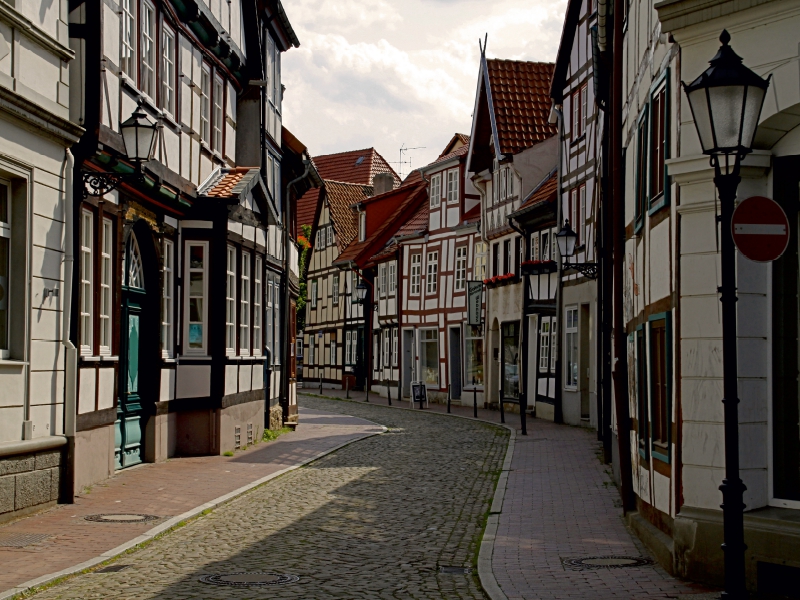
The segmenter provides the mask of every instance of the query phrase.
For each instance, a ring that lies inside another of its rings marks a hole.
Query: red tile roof
[[[469,149],[469,145],[464,145],[453,151],[447,154],[442,155],[433,162],[426,166],[425,169],[427,169],[440,163],[446,162],[454,158],[464,156],[468,153]]]
[[[439,158],[443,157],[446,154],[448,154],[454,150],[458,146],[467,145],[465,146],[469,146],[470,136],[465,134],[456,133],[451,139],[441,154]]]
[[[556,126],[547,122],[551,106],[549,94],[550,82],[555,65],[551,63],[488,59],[487,66],[498,136],[499,152],[504,155],[515,154],[558,133]]]
[[[350,207],[354,204],[361,202],[372,195],[373,191],[372,186],[341,182],[329,180],[324,181],[328,204],[336,236],[336,241],[340,252],[350,244],[358,235],[358,214]]]
[[[201,187],[200,193],[204,196],[211,197],[230,197],[234,194],[234,190],[237,186],[247,174],[254,170],[259,171],[258,167],[236,167],[238,168],[224,169],[220,170],[219,177],[216,181],[210,181]]]
[[[529,196],[520,207],[520,209],[535,205],[547,201],[551,202],[556,200],[557,192],[557,185],[558,181],[557,176],[557,171],[553,171]]]
[[[310,188],[303,196],[297,200],[296,211],[297,225],[306,225],[313,226],[320,194],[321,188]]]
[[[406,222],[399,227],[396,233],[396,237],[401,237],[418,235],[426,231],[429,225],[429,203],[425,201],[418,209]]]

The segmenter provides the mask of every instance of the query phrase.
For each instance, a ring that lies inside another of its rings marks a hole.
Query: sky
[[[487,58],[541,61],[555,61],[566,7],[566,0],[283,0],[284,7],[301,44],[283,55],[282,76],[286,90],[283,102],[284,125],[308,147],[312,156],[373,147],[398,171],[406,172],[434,161],[455,133],[470,133],[479,65],[479,42],[488,34]],[[410,164],[399,165],[401,145],[410,149],[402,159]]]

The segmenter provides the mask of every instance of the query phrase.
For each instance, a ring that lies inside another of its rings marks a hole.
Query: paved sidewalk
[[[366,420],[323,411],[300,408],[300,423],[296,431],[284,434],[274,441],[256,445],[231,457],[215,456],[172,459],[161,464],[147,464],[120,472],[106,482],[95,486],[86,494],[78,497],[73,505],[60,505],[48,511],[19,520],[0,528],[0,533],[37,534],[48,536],[40,542],[20,548],[0,547],[0,597],[13,588],[40,577],[73,567],[133,540],[172,517],[176,517],[273,474],[298,465],[348,442],[382,431],[382,427]],[[86,515],[130,513],[156,515],[159,520],[142,523],[99,523],[85,520]]]

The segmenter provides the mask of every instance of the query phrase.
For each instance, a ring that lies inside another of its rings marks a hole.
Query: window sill
[[[178,363],[184,362],[184,361],[188,362],[195,361],[206,361],[211,360],[211,356],[205,355],[191,355],[187,356],[181,356],[177,359]]]
[[[6,358],[2,358],[0,361],[0,366],[20,366],[18,367],[27,366],[29,363],[26,361],[22,361],[11,359]]]
[[[666,194],[663,192],[652,201],[648,210],[648,216],[651,216],[658,212],[669,204],[667,201]]]
[[[87,355],[83,355],[79,357],[82,362],[100,362],[102,359],[102,357],[98,356]]]
[[[664,463],[669,464],[670,464],[670,458],[666,455],[656,451],[657,450],[653,450],[652,453],[653,458],[655,458]]]
[[[101,361],[111,362],[112,361],[119,361],[119,356],[111,355],[101,355],[100,358]]]
[[[162,357],[162,362],[166,364],[177,364],[178,360],[174,358],[164,357]]]

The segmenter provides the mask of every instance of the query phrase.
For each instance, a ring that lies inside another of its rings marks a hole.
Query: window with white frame
[[[549,231],[542,231],[540,234],[540,243],[541,261],[547,261],[551,260],[550,249],[549,241],[550,235]]]
[[[447,171],[447,199],[448,203],[454,203],[459,201],[459,169],[452,169]]]
[[[578,311],[577,307],[568,307],[565,311],[565,340],[566,362],[565,386],[569,388],[577,388],[578,384],[578,363],[579,359],[578,348]]]
[[[273,281],[267,281],[266,308],[266,336],[265,343],[270,352],[274,352],[274,344],[273,340],[274,336],[274,326],[273,303],[274,288]]]
[[[484,242],[477,242],[474,246],[474,250],[475,254],[474,259],[474,269],[473,276],[475,280],[481,281],[487,277],[488,245]]]
[[[422,380],[426,385],[438,387],[439,383],[439,362],[438,329],[423,329],[419,331],[420,336],[419,341],[420,347],[419,351],[420,363],[420,368]]]
[[[157,62],[156,45],[156,14],[154,6],[145,0],[141,6],[141,54],[140,87],[141,91],[152,99],[156,97],[156,66]]]
[[[200,131],[201,141],[208,145],[211,143],[210,122],[211,117],[210,112],[211,75],[210,68],[203,64],[201,72],[200,99]]]
[[[579,88],[571,94],[572,110],[572,138],[575,139],[581,136],[585,132],[587,116],[588,87],[586,83]]]
[[[587,211],[586,210],[586,184],[582,184],[579,189],[579,199],[578,222],[580,231],[579,235],[579,239],[585,243]]]
[[[390,338],[390,329],[382,329],[383,347],[383,367],[389,367]]]
[[[427,257],[426,291],[427,294],[436,294],[438,287],[438,251],[428,252]]]
[[[327,245],[331,247],[334,243],[334,230],[331,224],[327,228]]]
[[[93,294],[92,286],[93,278],[93,214],[85,209],[82,213],[81,226],[81,238],[80,291],[81,295],[80,314],[81,329],[80,333],[81,355],[91,355],[93,348],[92,310]]]
[[[167,26],[163,24],[162,37],[162,58],[161,81],[161,105],[163,110],[170,116],[175,117],[176,112],[175,109],[176,102],[175,93],[175,52],[176,48],[175,41],[175,33]]]
[[[123,73],[131,78],[135,78],[137,38],[136,27],[136,4],[137,0],[121,0],[121,27],[122,31],[120,68]]]
[[[224,88],[222,79],[214,77],[213,96],[212,131],[212,148],[218,153],[223,154],[223,118]]]
[[[0,180],[0,294],[3,294],[0,298],[0,358],[9,358],[10,354],[9,341],[9,319],[10,315],[9,306],[9,287],[11,262],[10,258],[11,218],[11,209],[10,182]]]
[[[302,338],[297,338],[296,343],[296,356],[301,359],[304,355],[303,348],[303,342]]]
[[[100,275],[100,303],[99,320],[100,346],[99,351],[101,355],[110,355],[112,344],[112,296],[113,274],[112,262],[113,248],[113,228],[111,219],[103,218]]]
[[[332,276],[332,304],[338,305],[339,301],[339,286],[340,278],[339,273],[334,273]]]
[[[316,308],[317,304],[318,286],[318,280],[315,279],[311,281],[311,294],[310,301],[312,309]]]
[[[308,352],[306,358],[307,359],[306,364],[309,365],[313,365],[315,362],[315,343],[314,334],[309,335],[308,348]]]
[[[393,327],[392,332],[392,365],[396,367],[398,364],[398,329]]]
[[[540,239],[538,231],[531,234],[530,239],[530,261],[540,261],[540,248],[539,243]]]
[[[337,343],[336,336],[335,332],[331,333],[330,346],[330,360],[329,362],[330,366],[337,366]]]
[[[164,240],[163,247],[163,278],[162,301],[161,330],[161,343],[162,357],[170,359],[173,355],[173,305],[174,283],[174,273],[175,267],[174,260],[174,245],[172,241],[168,240]]]
[[[388,266],[388,291],[390,295],[394,295],[396,288],[396,262],[391,262]]]
[[[281,303],[280,286],[276,281],[275,287],[274,308],[274,324],[275,332],[274,345],[275,347],[272,358],[274,364],[281,364],[282,360],[281,351],[282,343],[281,320]]]
[[[226,334],[225,338],[226,344],[226,350],[228,354],[235,354],[236,332],[236,307],[235,303],[236,299],[236,249],[232,246],[227,246],[226,259],[226,299],[225,304]]]
[[[550,356],[550,351],[551,331],[550,327],[551,323],[551,317],[542,317],[540,322],[539,339],[539,372],[547,372],[549,368]]]
[[[386,278],[387,272],[386,265],[387,264],[383,263],[379,265],[379,296],[386,296],[387,290],[387,283]]]
[[[240,284],[239,328],[239,348],[240,354],[244,355],[249,354],[250,348],[250,287],[251,275],[250,271],[251,261],[251,255],[247,252],[242,253]]]
[[[467,257],[467,246],[464,246],[456,248],[455,277],[455,291],[462,291],[465,289]]]
[[[263,272],[263,260],[260,255],[256,255],[254,263],[254,268],[253,283],[254,287],[253,304],[253,355],[261,355],[262,343],[262,316]],[[297,339],[299,349],[298,356],[302,356],[302,339]]]
[[[550,326],[551,330],[551,343],[550,366],[550,372],[555,373],[556,369],[556,365],[558,346],[558,341],[557,330],[558,330],[556,317],[552,317]]]
[[[185,312],[188,316],[185,321],[185,335],[186,345],[183,352],[187,354],[206,354],[207,294],[208,285],[207,276],[207,242],[187,242],[185,256],[188,284],[185,295],[186,301],[186,307]]]
[[[437,174],[432,176],[431,175],[430,186],[430,208],[436,208],[440,206],[441,198],[441,174]]]
[[[358,333],[354,330],[349,330],[345,332],[345,364],[349,366],[355,365],[356,360],[357,348],[356,335]]]
[[[418,253],[411,256],[411,274],[410,278],[411,280],[410,291],[411,295],[420,295],[421,273],[421,254]]]

